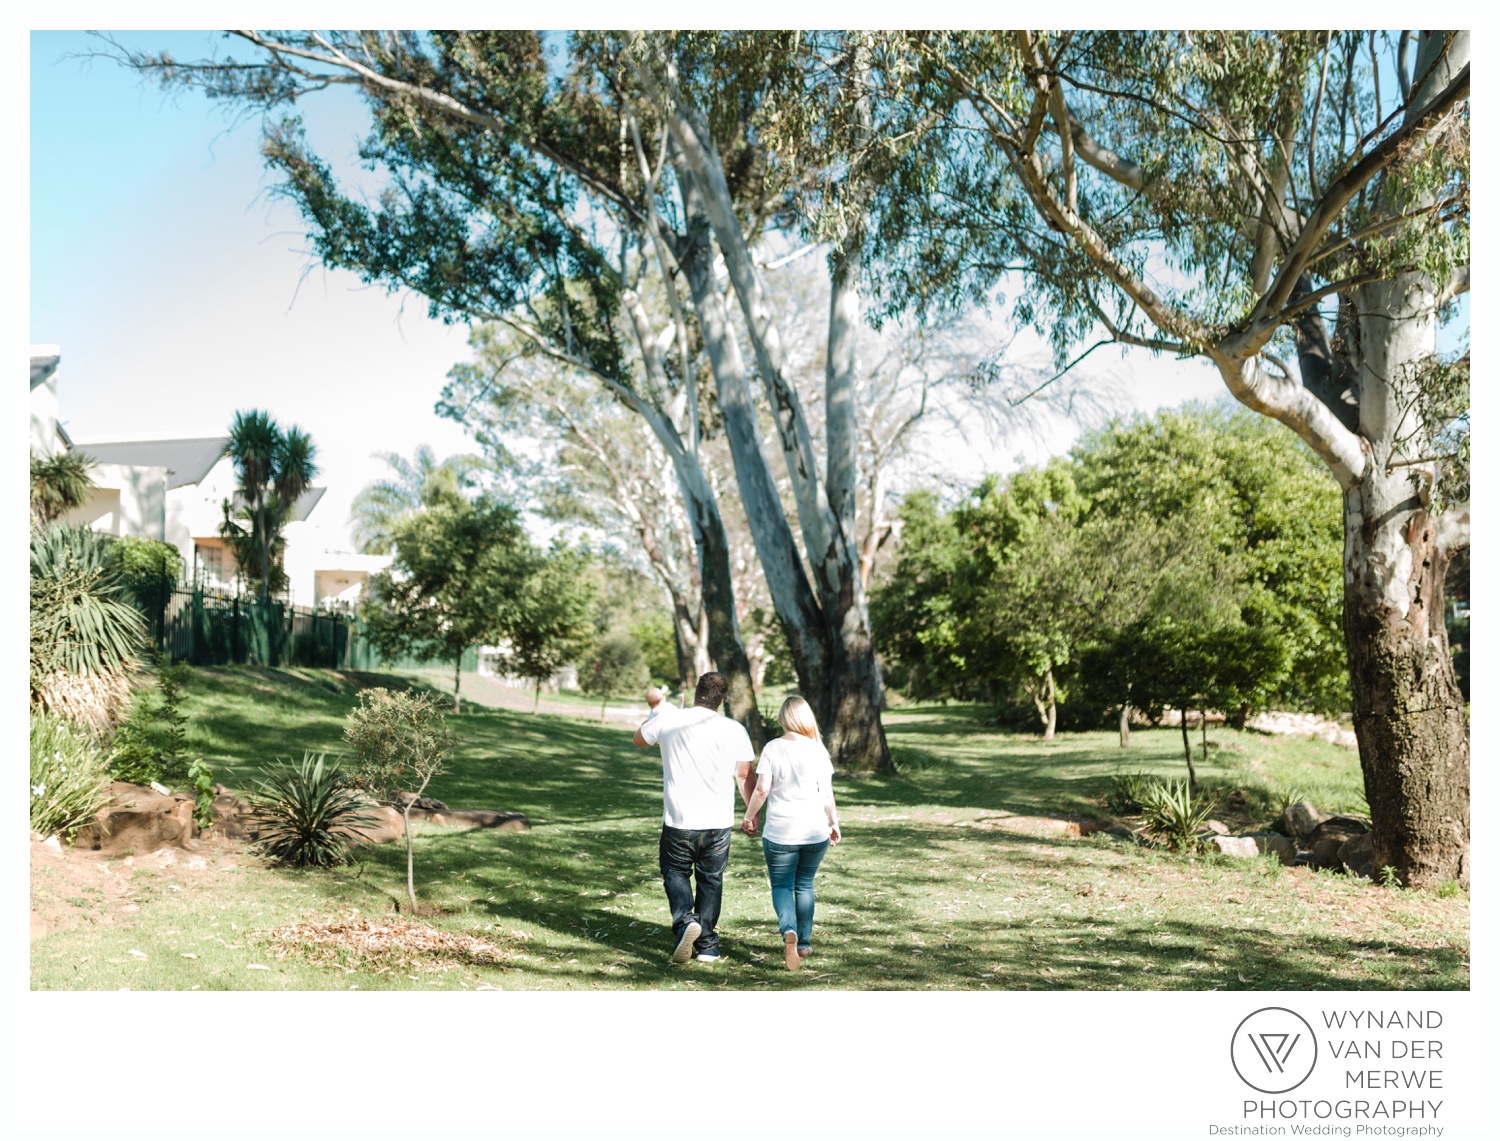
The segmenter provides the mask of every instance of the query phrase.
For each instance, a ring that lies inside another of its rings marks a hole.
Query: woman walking
[[[830,843],[841,839],[832,785],[833,768],[810,706],[803,698],[793,695],[785,700],[777,717],[786,734],[764,746],[756,772],[756,782],[741,825],[746,834],[754,835],[756,815],[763,803],[766,809],[762,843],[788,970],[796,971],[811,952],[811,935],[814,910],[814,877]]]

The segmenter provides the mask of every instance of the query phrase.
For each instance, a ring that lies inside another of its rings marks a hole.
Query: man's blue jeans
[[[799,950],[810,950],[814,907],[814,878],[829,846],[829,841],[802,845],[783,845],[763,839],[762,846],[770,881],[773,906],[777,915],[780,932],[796,931]]]
[[[721,907],[723,875],[729,853],[731,828],[712,830],[686,830],[663,825],[659,846],[659,864],[671,913],[674,943],[690,920],[698,922],[703,930],[693,947],[697,953],[715,952],[719,944],[716,926]]]

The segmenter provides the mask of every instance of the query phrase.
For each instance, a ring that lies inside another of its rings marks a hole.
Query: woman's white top
[[[774,843],[789,845],[816,844],[830,839],[830,829],[824,807],[831,790],[833,767],[827,749],[816,740],[796,733],[788,733],[764,746],[756,772],[759,779],[768,774],[772,780],[771,790],[764,806],[763,838]]]

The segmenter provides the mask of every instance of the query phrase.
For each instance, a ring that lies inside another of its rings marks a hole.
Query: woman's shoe
[[[784,934],[785,964],[789,971],[796,971],[800,968],[801,960],[797,950],[797,936],[795,931],[789,931]]]

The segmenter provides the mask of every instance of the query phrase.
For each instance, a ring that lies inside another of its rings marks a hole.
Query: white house
[[[113,535],[135,535],[168,542],[180,551],[186,577],[211,589],[233,590],[237,566],[220,530],[224,500],[237,500],[237,480],[227,452],[228,436],[181,439],[72,441],[57,422],[57,372],[60,354],[56,346],[31,346],[31,447],[44,456],[75,449],[96,461],[92,476],[95,486],[89,502],[64,516],[66,522],[81,523]],[[359,598],[371,574],[391,564],[392,556],[364,556],[341,550],[308,520],[327,489],[312,486],[299,499],[285,531],[285,564],[294,605],[316,607],[326,599],[351,604]]]

